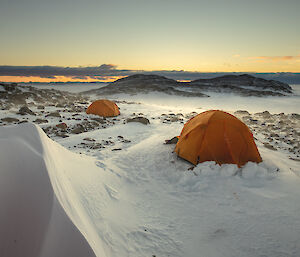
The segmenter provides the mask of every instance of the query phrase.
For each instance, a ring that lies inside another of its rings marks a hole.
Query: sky
[[[19,75],[15,72],[11,77],[2,71],[9,68],[46,66],[55,67],[100,67],[110,65],[120,70],[138,71],[161,71],[214,72],[300,72],[300,0],[247,0],[212,0],[208,1],[198,0],[74,0],[0,0],[0,74],[3,80],[10,80]],[[65,75],[60,76],[53,74],[39,79],[63,80]],[[27,78],[34,79],[28,70]],[[67,75],[66,79],[74,78]]]

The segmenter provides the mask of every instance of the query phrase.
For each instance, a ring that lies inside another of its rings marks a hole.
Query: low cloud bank
[[[33,76],[43,78],[55,79],[58,76],[63,76],[68,77],[73,80],[76,79],[80,80],[91,79],[101,81],[140,73],[147,74],[154,74],[163,76],[177,80],[193,80],[201,78],[211,78],[219,76],[233,74],[237,75],[246,73],[248,72],[217,72],[211,73],[195,72],[180,70],[164,70],[150,71],[140,70],[118,69],[117,66],[110,64],[103,64],[99,66],[75,67],[47,66],[0,66],[0,76],[18,76],[29,77]],[[292,84],[300,84],[300,73],[281,72],[279,73],[247,73],[249,74],[267,79],[272,79]]]

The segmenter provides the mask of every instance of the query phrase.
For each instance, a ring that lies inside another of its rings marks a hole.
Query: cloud
[[[85,76],[73,76],[72,79],[75,80],[85,80],[88,78]]]
[[[126,70],[117,70],[115,65],[109,64],[103,64],[99,66],[76,67],[72,67],[50,66],[0,66],[0,76],[35,76],[43,78],[53,77],[57,76],[74,77],[98,76],[116,75],[116,73],[122,75],[126,73]]]
[[[263,56],[249,57],[249,59],[251,59],[257,62],[279,62],[292,60],[296,60],[300,59],[300,55],[295,55],[297,56]]]
[[[39,76],[42,78],[55,79],[56,79],[56,76],[49,75],[51,76]]]
[[[244,73],[224,72],[208,73],[179,70],[158,70],[150,71],[140,70],[118,69],[116,65],[110,64],[103,64],[99,66],[66,67],[56,66],[0,66],[0,76],[20,76],[29,77],[33,76],[43,78],[48,78],[52,79],[59,76],[63,76],[74,80],[75,79],[81,80],[88,79],[102,81],[113,81],[119,78],[135,74],[141,74],[141,73],[150,75],[153,74],[167,77],[176,80],[193,80],[201,78],[212,78],[214,77],[232,74],[239,75]],[[273,79],[294,84],[300,83],[300,73],[250,73],[248,74],[268,79]],[[300,60],[300,56],[296,57]]]

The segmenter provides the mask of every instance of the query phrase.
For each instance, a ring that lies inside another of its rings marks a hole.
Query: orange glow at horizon
[[[118,79],[125,77],[126,76],[116,76],[102,77],[102,79],[92,79],[88,77],[85,79],[80,79],[78,78],[74,79],[71,77],[61,76],[57,76],[54,78],[43,78],[36,76],[0,76],[0,82],[7,82],[14,83],[12,82],[19,83],[23,82],[26,83],[37,82],[41,83],[58,82],[112,82]]]

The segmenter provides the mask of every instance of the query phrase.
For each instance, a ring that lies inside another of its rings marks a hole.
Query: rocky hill
[[[273,80],[268,80],[260,78],[255,77],[247,74],[241,75],[228,75],[214,78],[210,79],[201,79],[195,80],[189,83],[189,86],[200,90],[207,91],[224,92],[228,92],[235,93],[247,96],[264,96],[268,95],[279,96],[292,93],[292,88],[288,84]]]
[[[104,87],[97,89],[91,90],[84,93],[89,94],[94,94],[105,95],[125,93],[130,94],[146,93],[155,92],[161,92],[172,95],[191,96],[205,97],[206,95],[200,92],[194,92],[182,91],[181,85],[182,83],[176,81],[165,77],[156,75],[151,75],[138,74],[130,76],[118,80]]]
[[[287,84],[277,81],[259,78],[245,74],[243,75],[230,75],[208,79],[200,79],[189,82],[179,82],[162,76],[154,75],[137,74],[120,79],[102,88],[88,91],[84,94],[93,94],[106,95],[124,93],[131,94],[155,92],[161,92],[172,95],[193,96],[201,97],[206,96],[209,92],[228,93],[233,93],[245,96],[283,96],[292,94],[292,88]]]

